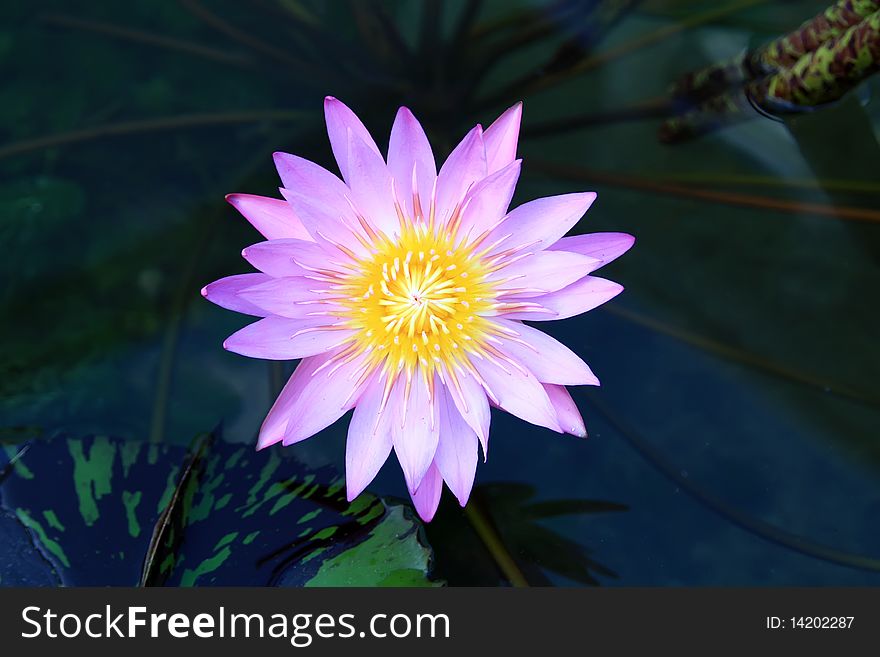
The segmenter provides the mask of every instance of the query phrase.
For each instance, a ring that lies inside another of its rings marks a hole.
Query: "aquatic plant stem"
[[[464,508],[465,515],[503,574],[513,587],[528,587],[529,583],[498,534],[493,524],[477,498],[472,498]]]
[[[681,474],[681,469],[665,459],[660,450],[656,449],[635,430],[623,420],[597,395],[578,389],[588,402],[625,441],[651,465],[678,488],[723,519],[758,537],[807,556],[850,568],[880,573],[880,559],[847,552],[812,541],[802,536],[789,532],[741,511],[730,505],[700,486],[691,478]]]
[[[880,194],[880,183],[867,180],[835,179],[815,178],[789,179],[751,174],[723,173],[707,173],[695,172],[675,173],[660,172],[656,173],[645,173],[640,177],[666,182],[711,185],[747,186],[804,189],[819,191],[834,191],[855,194]]]
[[[242,53],[230,52],[213,48],[196,43],[132,28],[60,14],[51,13],[41,16],[40,20],[45,24],[59,27],[86,31],[101,34],[128,42],[140,43],[165,49],[194,55],[218,62],[240,66],[246,66],[254,62],[252,58]]]
[[[835,384],[831,384],[814,376],[793,369],[760,356],[724,343],[671,326],[654,319],[624,308],[618,304],[603,307],[610,314],[658,333],[663,334],[707,352],[744,365],[750,366],[789,382],[805,385],[827,394],[833,395],[873,407],[880,407],[880,396],[873,396],[868,393]]]
[[[266,43],[250,34],[238,28],[204,6],[196,0],[179,0],[180,4],[191,14],[215,30],[223,34],[227,37],[258,52],[268,56],[284,64],[293,71],[308,78],[315,75],[316,71],[304,62],[292,57],[282,49]]]
[[[236,112],[187,114],[168,117],[120,122],[65,132],[12,143],[0,147],[0,159],[51,147],[60,146],[114,136],[143,134],[162,131],[264,121],[292,121],[302,119],[304,115],[299,112],[280,110],[261,110]]]
[[[537,72],[528,74],[512,82],[493,95],[479,103],[480,109],[492,107],[508,102],[511,97],[523,98],[556,85],[644,48],[663,41],[688,29],[710,23],[756,5],[765,4],[769,0],[735,0],[735,1],[683,19],[642,36],[635,38],[599,54],[589,56],[566,68],[550,73],[545,73],[545,65],[538,67]]]
[[[180,279],[172,304],[161,348],[150,426],[149,442],[163,443],[167,416],[167,409],[170,392],[173,370],[182,321],[189,302],[194,295],[193,291],[196,267],[206,249],[209,239],[202,238],[203,235],[211,235],[214,231],[208,230],[214,219],[220,213],[219,211],[204,222],[205,231],[198,231],[199,238],[188,259],[186,268]]]
[[[547,161],[530,159],[530,168],[558,178],[593,183],[599,183],[680,198],[696,199],[740,207],[747,207],[796,214],[812,214],[834,219],[865,222],[880,222],[880,211],[867,208],[785,200],[771,197],[697,188],[617,173],[599,171],[574,165],[553,163]]]
[[[637,121],[666,117],[673,113],[674,107],[670,100],[665,97],[651,98],[618,108],[603,110],[554,119],[539,123],[524,125],[522,132],[523,138],[538,138],[595,126],[624,122]]]

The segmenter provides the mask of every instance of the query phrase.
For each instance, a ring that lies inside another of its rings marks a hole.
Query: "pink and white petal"
[[[433,518],[439,505],[442,492],[442,487],[443,479],[436,465],[432,463],[428,469],[419,486],[415,492],[411,492],[411,497],[416,510],[421,519],[425,522],[430,522]]]
[[[349,150],[349,132],[353,133],[372,150],[381,157],[380,152],[369,132],[354,112],[343,103],[332,96],[327,96],[324,101],[325,120],[332,150],[344,180],[350,184]]]
[[[456,367],[451,373],[447,370],[444,374],[445,383],[450,397],[453,401],[460,415],[476,434],[483,448],[484,458],[487,454],[490,422],[490,412],[489,403],[486,393],[477,377],[471,372],[465,369]]]
[[[276,167],[285,189],[311,199],[315,202],[339,213],[349,210],[345,199],[348,193],[348,188],[344,182],[331,172],[317,164],[301,157],[291,154],[280,152],[274,152],[273,157]]]
[[[419,371],[415,371],[409,384],[405,373],[399,374],[389,400],[389,409],[391,413],[391,433],[395,452],[403,470],[409,491],[413,492],[417,489],[433,460],[439,438],[439,425],[436,398],[432,398],[425,380]]]
[[[355,499],[374,478],[387,459],[392,449],[392,441],[389,423],[391,415],[381,408],[385,384],[385,376],[380,372],[376,372],[368,381],[355,408],[349,427],[346,445],[345,465],[347,498],[349,502]]]
[[[479,448],[477,435],[464,420],[458,411],[449,393],[439,381],[436,385],[440,427],[439,441],[434,458],[434,462],[445,481],[462,506],[466,504],[473,486],[477,465]]]
[[[338,257],[354,255],[361,258],[369,252],[355,234],[366,235],[357,222],[357,217],[346,199],[346,207],[342,210],[337,206],[325,204],[310,197],[281,187],[281,194],[294,210],[308,231],[311,239],[318,243],[329,252],[336,253]]]
[[[527,422],[561,432],[556,413],[543,386],[533,374],[527,370],[523,371],[505,363],[505,369],[486,359],[471,358],[471,363],[478,372],[484,383],[489,397],[502,409]]]
[[[266,238],[270,240],[284,238],[311,239],[307,231],[289,204],[283,200],[248,194],[228,194],[225,199],[234,207]]]
[[[603,266],[617,258],[631,248],[636,240],[633,236],[625,233],[607,232],[596,233],[564,237],[547,249],[579,253],[593,257],[601,260]]]
[[[490,253],[496,253],[513,248],[525,248],[531,251],[538,251],[549,248],[574,226],[590,207],[597,196],[594,192],[585,192],[540,198],[523,204],[512,210],[484,241],[488,245],[495,245]]]
[[[564,432],[578,437],[585,438],[587,434],[583,420],[578,408],[567,389],[563,386],[548,384],[543,385],[557,413],[559,423]]]
[[[464,138],[452,152],[442,166],[437,178],[435,211],[437,220],[440,225],[444,225],[455,209],[464,199],[471,187],[487,176],[485,147],[483,143],[481,126],[476,125]]]
[[[248,357],[276,360],[289,360],[311,356],[335,349],[353,336],[357,331],[328,325],[327,317],[292,319],[270,316],[249,325],[238,331],[225,340],[223,344],[225,349]]]
[[[413,192],[418,193],[420,206],[425,214],[429,211],[432,193],[437,175],[433,153],[423,128],[408,108],[402,106],[398,111],[391,132],[388,152],[387,165],[394,182],[397,193],[402,206],[409,217],[414,217]],[[415,175],[415,189],[413,189],[413,175]]]
[[[336,367],[332,364],[327,364],[339,351],[303,358],[279,395],[261,426],[257,448],[261,449],[281,440],[285,446],[306,439],[330,425],[356,404],[361,390],[356,374],[361,361],[359,360]]]
[[[242,290],[273,280],[270,276],[260,273],[249,273],[225,277],[209,284],[202,288],[201,295],[218,306],[241,313],[255,316],[264,317],[271,313],[239,295]]]
[[[569,348],[542,331],[521,323],[495,317],[492,322],[500,327],[504,335],[497,336],[502,344],[498,347],[502,353],[525,366],[543,383],[566,385],[599,385],[599,381],[585,362]]]
[[[488,175],[510,164],[516,158],[516,154],[522,114],[522,103],[520,102],[508,109],[494,121],[484,133],[484,142],[486,151]]]
[[[374,228],[390,236],[397,232],[400,224],[393,200],[391,175],[382,156],[368,147],[360,137],[350,132],[348,161],[349,175],[347,182],[351,190],[351,197],[357,209]]]
[[[582,278],[595,269],[600,261],[592,257],[561,251],[538,251],[516,259],[509,265],[502,268],[490,276],[490,280],[496,280],[498,289],[507,294],[520,294],[531,297],[561,289]]]
[[[302,359],[278,396],[262,424],[257,441],[257,449],[262,449],[283,440],[290,416],[290,410],[303,387],[310,382],[313,374],[320,367],[334,354],[326,353]]]
[[[290,318],[303,318],[341,310],[341,306],[334,304],[335,297],[328,288],[327,284],[303,277],[274,278],[266,276],[267,280],[255,284],[240,291],[239,295],[241,300],[263,311],[261,316],[272,315]]]
[[[467,196],[462,209],[459,233],[465,241],[479,237],[486,231],[498,224],[505,215],[515,191],[521,168],[521,160],[517,160],[475,184]]]
[[[363,390],[364,381],[361,377],[363,358],[357,358],[349,362],[335,361],[331,358],[320,371],[315,371],[299,389],[290,408],[289,417],[283,441],[283,445],[290,445],[305,439],[330,425],[356,405]]]
[[[564,319],[584,313],[597,307],[618,295],[624,289],[622,285],[599,277],[587,276],[560,290],[531,298],[517,299],[521,302],[533,302],[545,308],[547,312],[521,312],[501,313],[507,319],[521,319],[537,321],[548,321]]]
[[[335,267],[337,271],[341,268],[340,260],[346,257],[341,251],[332,252],[320,244],[315,242],[296,239],[276,239],[257,243],[244,249],[241,254],[249,263],[261,271],[274,277],[288,277],[310,275],[314,269],[326,269]]]

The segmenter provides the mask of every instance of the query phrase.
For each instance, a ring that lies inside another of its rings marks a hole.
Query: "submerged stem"
[[[836,548],[813,542],[804,537],[787,531],[737,509],[701,487],[690,478],[681,474],[681,469],[666,461],[659,450],[655,448],[596,396],[582,393],[588,399],[588,403],[604,417],[607,423],[649,463],[676,486],[722,518],[756,536],[799,553],[828,562],[851,568],[875,572],[880,572],[880,559],[846,552]]]
[[[605,306],[606,311],[617,317],[673,338],[707,352],[757,369],[785,380],[814,388],[824,393],[831,394],[873,407],[880,407],[880,397],[865,392],[830,383],[811,375],[801,372],[742,349],[671,326],[616,305]]]
[[[747,207],[778,211],[795,214],[812,214],[842,220],[865,222],[880,222],[880,211],[867,208],[788,200],[771,197],[691,187],[617,173],[600,171],[574,165],[531,160],[530,165],[532,169],[565,179],[593,183],[600,183],[680,198],[695,199],[741,207]]]
[[[280,110],[263,110],[257,111],[188,114],[155,119],[135,120],[103,125],[60,133],[12,143],[0,147],[0,159],[46,148],[94,140],[107,137],[125,135],[135,135],[167,130],[264,121],[291,121],[303,118],[303,113]]]
[[[113,24],[79,18],[62,14],[47,14],[41,17],[42,22],[59,27],[92,32],[129,42],[140,43],[165,49],[191,54],[216,61],[241,66],[253,63],[251,58],[244,54],[224,51],[189,41]]]
[[[491,520],[482,507],[478,499],[472,498],[464,509],[465,514],[469,521],[502,572],[513,587],[528,587],[529,583],[500,537]]]
[[[537,68],[538,73],[530,73],[512,82],[480,104],[481,107],[490,107],[507,102],[511,96],[525,97],[561,83],[639,50],[663,41],[688,29],[712,22],[753,6],[765,3],[769,0],[736,0],[684,19],[628,41],[599,54],[584,57],[572,65],[551,73],[544,73],[546,64]]]

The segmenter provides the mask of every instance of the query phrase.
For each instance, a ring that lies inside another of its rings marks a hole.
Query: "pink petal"
[[[540,251],[524,256],[491,275],[490,279],[498,280],[498,290],[507,290],[511,293],[520,293],[532,296],[561,289],[582,278],[595,269],[600,261],[589,256],[559,251]]]
[[[564,432],[583,438],[587,436],[587,434],[583,420],[579,411],[569,392],[565,387],[551,384],[544,384],[544,387],[557,413],[558,421]]]
[[[523,247],[531,251],[538,251],[549,248],[571,229],[590,207],[596,197],[595,193],[587,192],[540,198],[521,205],[510,212],[499,226],[492,231],[485,241],[486,245],[496,245],[491,252],[498,252],[513,248]]]
[[[335,298],[329,291],[326,284],[302,277],[273,278],[266,276],[266,280],[241,290],[239,296],[241,300],[263,311],[261,316],[272,315],[290,318],[305,318],[338,309],[335,305],[328,303],[330,299]]]
[[[349,175],[347,181],[351,191],[351,196],[356,207],[372,226],[390,236],[396,233],[400,224],[393,200],[391,175],[381,155],[374,151],[355,134],[350,132],[348,159]]]
[[[301,361],[279,395],[262,425],[258,440],[258,450],[282,440],[284,445],[289,445],[308,438],[336,421],[357,402],[360,390],[356,373],[362,362],[358,360],[338,366],[325,364],[334,354],[328,353],[306,358]]]
[[[270,316],[251,324],[236,332],[224,341],[224,348],[235,353],[251,357],[275,360],[288,360],[307,357],[328,351],[339,346],[354,335],[357,331],[326,326],[329,320],[325,317],[292,319]]]
[[[542,331],[521,323],[495,317],[494,321],[506,334],[498,337],[502,343],[499,349],[506,355],[527,367],[541,382],[563,385],[600,385],[598,380],[585,362],[576,354],[567,347]]]
[[[304,382],[298,391],[293,391],[295,399],[290,409],[289,421],[284,436],[283,444],[288,445],[304,440],[336,421],[357,403],[363,387],[360,377],[362,359],[358,358],[349,362],[331,363],[322,370],[312,374],[309,381]]]
[[[522,103],[520,102],[506,110],[485,132],[484,139],[486,152],[488,175],[510,164],[516,157],[517,145],[522,113]]]
[[[401,107],[398,111],[391,132],[387,161],[389,171],[394,181],[398,196],[402,206],[410,218],[414,217],[413,198],[413,176],[415,171],[415,190],[418,194],[421,208],[426,213],[430,210],[431,196],[437,175],[435,162],[432,150],[422,127],[407,107]]]
[[[331,172],[317,164],[301,157],[283,152],[274,152],[273,157],[276,167],[285,189],[307,197],[323,205],[328,205],[339,211],[347,210],[348,205],[345,199],[348,189],[344,182]]]
[[[355,499],[373,479],[389,456],[392,446],[390,427],[390,414],[380,410],[385,384],[385,376],[378,372],[368,382],[357,404],[349,426],[346,447],[345,465],[347,498],[349,502]]]
[[[516,312],[502,314],[507,319],[522,319],[539,321],[546,320],[560,320],[584,313],[604,303],[622,292],[624,288],[619,284],[599,277],[587,276],[562,289],[544,295],[521,299],[516,301],[536,303],[545,308],[548,312]]]
[[[262,449],[282,440],[290,417],[290,410],[302,388],[311,378],[316,369],[325,363],[332,356],[331,352],[302,359],[278,396],[262,424],[257,441],[257,449]]]
[[[359,253],[364,251],[353,233],[360,230],[349,199],[351,195],[349,187],[333,174],[317,164],[294,155],[278,152],[274,154],[275,163],[284,184],[281,192],[310,235],[310,239],[318,241],[322,239],[341,244]]]
[[[463,369],[455,369],[454,377],[447,371],[444,376],[449,395],[461,416],[478,437],[482,446],[485,458],[487,452],[490,421],[490,412],[489,403],[485,391],[476,377],[468,371]]]
[[[287,189],[281,188],[280,192],[296,213],[314,241],[320,244],[329,252],[352,253],[359,257],[366,255],[367,250],[355,234],[366,235],[358,224],[357,217],[346,199],[345,209]],[[346,186],[346,192],[350,193]]]
[[[452,152],[442,166],[437,178],[436,195],[436,218],[441,225],[447,221],[458,204],[463,201],[469,189],[477,182],[487,176],[485,147],[483,143],[481,126],[477,125],[464,138]]]
[[[322,245],[315,242],[296,239],[279,239],[261,242],[245,248],[242,252],[242,256],[251,264],[258,269],[274,277],[288,277],[308,275],[315,269],[324,268],[332,264],[331,257]],[[343,256],[342,252],[337,251],[334,255]]]
[[[474,185],[468,194],[462,210],[461,227],[458,231],[463,235],[469,235],[473,238],[480,236],[487,230],[498,224],[507,211],[514,193],[521,169],[521,160],[517,160],[509,165],[485,178]]]
[[[249,273],[226,277],[213,282],[202,288],[201,293],[205,298],[221,307],[249,315],[264,317],[270,313],[247,300],[239,296],[239,292],[249,287],[273,280],[268,275],[260,273]]]
[[[460,415],[449,393],[443,384],[436,385],[440,427],[440,434],[434,462],[445,481],[462,506],[466,504],[473,486],[478,458],[478,440],[475,433]]]
[[[579,253],[593,257],[602,261],[602,266],[617,258],[631,248],[635,241],[635,237],[624,233],[605,232],[564,237],[548,248],[552,250],[559,250]]]
[[[504,369],[488,360],[472,358],[470,363],[479,373],[487,388],[487,393],[500,408],[530,423],[561,432],[555,411],[543,386],[531,372],[518,370],[505,362]]]
[[[333,153],[345,181],[350,184],[348,133],[354,134],[372,150],[381,157],[380,151],[368,131],[352,110],[334,97],[328,96],[324,101],[325,119]]]
[[[234,207],[264,236],[269,240],[284,238],[311,239],[308,233],[290,206],[284,200],[247,194],[228,194],[225,199]]]
[[[407,397],[406,389],[408,385],[406,373],[399,374],[389,400],[389,408],[391,412],[391,433],[395,451],[402,468],[410,493],[417,489],[433,459],[439,439],[439,424],[436,400],[431,398],[426,382],[420,372],[417,371],[413,374]]]
[[[437,467],[435,464],[431,464],[420,484],[418,488],[415,492],[411,492],[411,497],[417,512],[421,519],[425,522],[430,522],[433,518],[439,505],[439,502],[441,497],[443,480]]]

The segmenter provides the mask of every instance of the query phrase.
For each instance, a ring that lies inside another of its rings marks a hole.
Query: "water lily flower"
[[[393,125],[386,159],[361,121],[341,101],[328,96],[324,108],[330,142],[343,179],[295,154],[275,153],[275,162],[283,184],[280,199],[233,193],[227,199],[266,239],[242,251],[242,256],[260,272],[230,276],[205,286],[203,295],[219,306],[262,318],[228,337],[223,347],[238,354],[262,359],[301,359],[260,428],[257,448],[297,443],[324,429],[352,409],[345,454],[347,498],[353,501],[371,481],[394,449],[418,514],[428,522],[437,509],[444,481],[463,506],[473,486],[480,447],[487,454],[491,405],[552,431],[586,436],[583,420],[565,385],[599,385],[588,365],[565,345],[522,321],[557,321],[591,310],[621,292],[621,285],[590,274],[628,249],[634,241],[628,234],[608,233],[564,237],[597,198],[592,191],[542,198],[508,209],[521,169],[516,154],[522,104],[510,108],[485,131],[479,125],[470,130],[438,170],[423,128],[407,108],[400,108]]]

